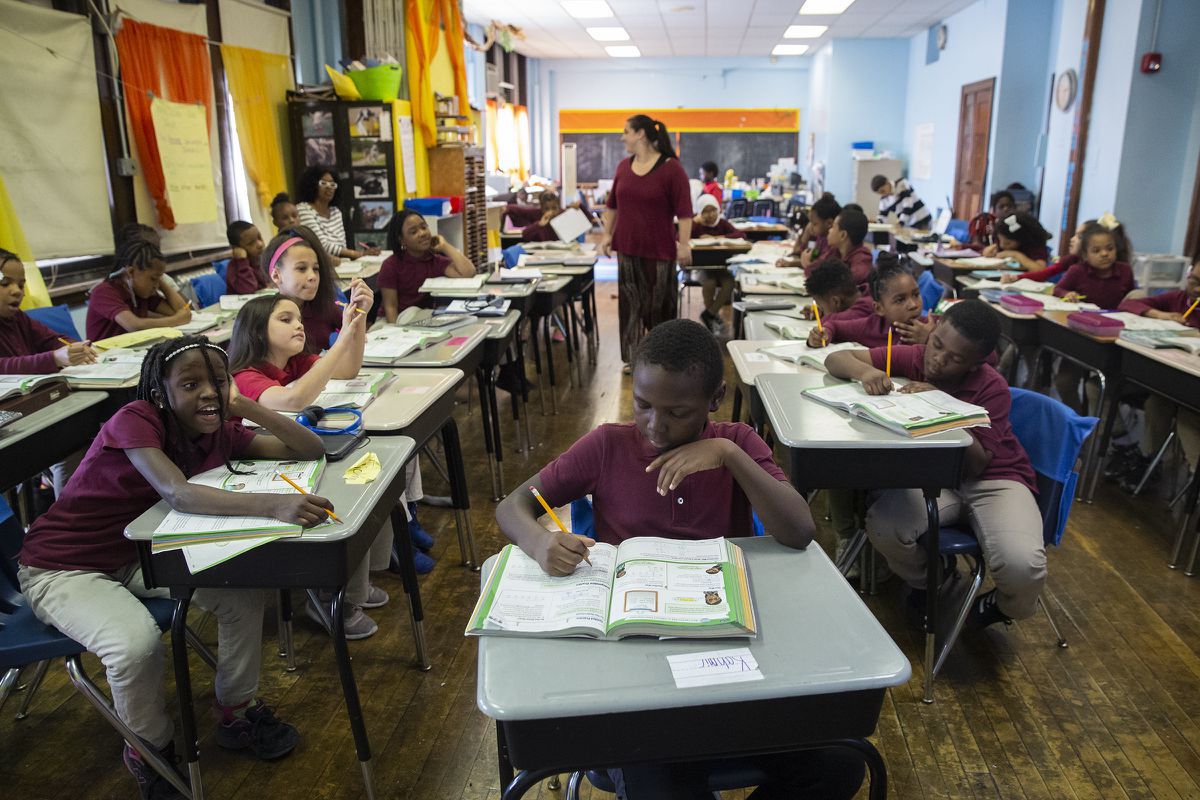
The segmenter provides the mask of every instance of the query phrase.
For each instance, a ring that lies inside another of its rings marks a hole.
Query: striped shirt
[[[886,222],[890,213],[895,213],[901,226],[912,228],[928,228],[931,223],[932,216],[930,211],[912,189],[907,180],[902,178],[895,181],[893,185],[893,194],[883,197],[879,203],[879,222]]]
[[[340,256],[342,250],[348,247],[341,211],[336,207],[331,206],[329,218],[321,216],[309,202],[301,202],[296,205],[300,225],[307,227],[315,234],[323,247],[333,256]]]

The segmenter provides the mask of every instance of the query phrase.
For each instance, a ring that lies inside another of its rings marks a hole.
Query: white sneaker
[[[358,607],[354,607],[353,612],[344,618],[344,626],[345,638],[349,641],[365,639],[375,634],[378,630],[378,625]]]
[[[373,585],[369,585],[368,599],[361,603],[361,607],[367,609],[372,609],[381,607],[387,604],[390,598],[386,591]]]

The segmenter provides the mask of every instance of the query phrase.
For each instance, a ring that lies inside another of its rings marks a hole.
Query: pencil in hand
[[[535,498],[563,533],[571,535],[571,532],[565,526],[554,510],[542,496],[534,486],[530,486],[529,489]],[[584,551],[583,560],[590,566],[592,564]]]
[[[1200,298],[1192,303],[1184,313],[1182,317],[1183,320],[1186,320],[1191,313],[1195,310],[1200,303]]]
[[[300,493],[306,495],[311,494],[302,487],[296,483],[285,474],[283,473],[278,473],[278,477],[285,481]],[[328,509],[322,509],[335,522],[341,523],[340,518],[332,511]]]
[[[335,304],[342,308],[346,308],[348,304],[344,302],[340,301],[335,301]],[[359,307],[355,306],[354,311],[359,314],[366,313]]]

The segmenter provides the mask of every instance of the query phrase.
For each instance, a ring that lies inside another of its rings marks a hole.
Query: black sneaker
[[[218,745],[227,749],[251,749],[256,757],[262,760],[272,760],[288,754],[297,746],[300,737],[295,727],[278,719],[272,708],[257,700],[254,705],[247,709],[244,717],[239,717],[227,722],[219,722],[216,733],[216,741]]]
[[[968,614],[965,627],[971,630],[980,630],[996,623],[1003,623],[1008,626],[1013,622],[1012,618],[1007,616],[999,609],[998,604],[997,590],[993,589],[977,598]]]
[[[1131,494],[1136,490],[1152,461],[1150,457],[1143,456],[1139,453],[1135,461],[1131,461],[1126,472],[1119,479],[1119,486],[1125,491]],[[1162,464],[1160,461],[1150,473],[1143,488],[1154,486],[1160,480],[1162,472]]]
[[[721,324],[720,318],[706,310],[701,311],[700,320],[709,330],[715,334],[720,330]]]
[[[1112,453],[1107,462],[1103,475],[1106,480],[1119,481],[1131,470],[1132,466],[1143,458],[1139,447],[1135,445],[1120,447],[1114,447]]]
[[[169,781],[161,775],[148,763],[144,761],[139,753],[126,742],[123,753],[123,761],[126,767],[135,778],[142,800],[184,800],[185,796]],[[173,741],[159,751],[164,760],[174,768],[178,761]],[[183,781],[187,784],[187,778],[180,774]]]

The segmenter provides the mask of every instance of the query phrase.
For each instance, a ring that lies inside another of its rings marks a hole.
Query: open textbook
[[[391,378],[393,373],[389,370],[362,371],[354,379],[332,379],[327,382],[325,387],[314,403],[324,408],[343,408],[350,407],[362,409],[369,405],[378,394],[385,383]]]
[[[466,635],[492,635],[546,638],[579,636],[600,639],[616,639],[640,635],[689,638],[756,637],[757,627],[744,555],[741,548],[723,538],[699,541],[638,537],[624,541],[619,547],[597,542],[589,551],[590,566],[584,562],[568,577],[548,577],[536,562],[511,543],[501,550],[465,631]]]
[[[963,402],[940,390],[933,390],[909,394],[895,392],[885,395],[869,395],[858,381],[819,388],[803,390],[803,394],[818,402],[843,410],[900,434],[917,437],[954,429],[990,425],[990,417],[983,407]]]
[[[418,350],[449,338],[449,333],[443,330],[431,329],[412,329],[389,325],[385,325],[367,333],[364,351],[364,361],[368,363],[390,363]]]
[[[758,348],[760,352],[785,361],[826,371],[825,360],[832,353],[850,350],[867,350],[866,346],[853,342],[845,342],[826,346],[822,348],[810,348],[805,341],[787,344],[770,346]]]

